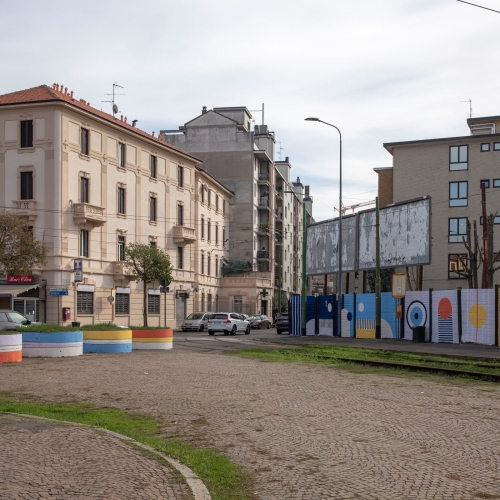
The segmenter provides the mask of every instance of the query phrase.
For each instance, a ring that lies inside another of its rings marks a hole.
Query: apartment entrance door
[[[175,306],[176,316],[176,323],[179,327],[180,326],[186,317],[187,307],[187,302],[186,297],[187,296],[183,295],[176,298]]]

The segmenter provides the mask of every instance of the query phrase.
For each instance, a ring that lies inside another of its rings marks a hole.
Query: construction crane
[[[342,205],[342,215],[345,215],[347,210],[351,210],[354,214],[354,210],[358,208],[375,204],[376,200],[369,200],[371,201],[367,201],[347,206]],[[339,212],[338,208],[334,207],[335,212]]]

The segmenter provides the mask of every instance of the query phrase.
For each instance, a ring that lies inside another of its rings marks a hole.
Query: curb
[[[103,428],[85,424],[30,415],[11,412],[2,412],[3,414],[47,421],[82,427],[92,430],[98,430],[122,441],[132,443],[136,446],[154,454],[164,459],[182,475],[191,489],[195,500],[211,500],[210,494],[203,482],[190,468],[184,465],[177,460],[149,446],[139,442],[129,437]]]

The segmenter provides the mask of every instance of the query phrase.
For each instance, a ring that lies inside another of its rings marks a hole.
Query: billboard
[[[430,264],[431,258],[431,227],[430,223],[431,201],[428,196],[418,199],[391,205],[380,209],[380,264],[382,268],[401,267]],[[374,208],[343,218],[343,228],[342,268],[346,271],[375,269],[376,257],[376,212]],[[307,231],[306,275],[333,274],[338,271],[338,218],[311,225]]]

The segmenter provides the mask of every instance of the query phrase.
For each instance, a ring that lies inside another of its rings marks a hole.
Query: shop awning
[[[14,284],[0,285],[0,295],[10,295],[16,298],[20,294],[29,290],[40,287],[42,285],[38,283],[25,284],[27,283],[20,283],[18,284]]]

